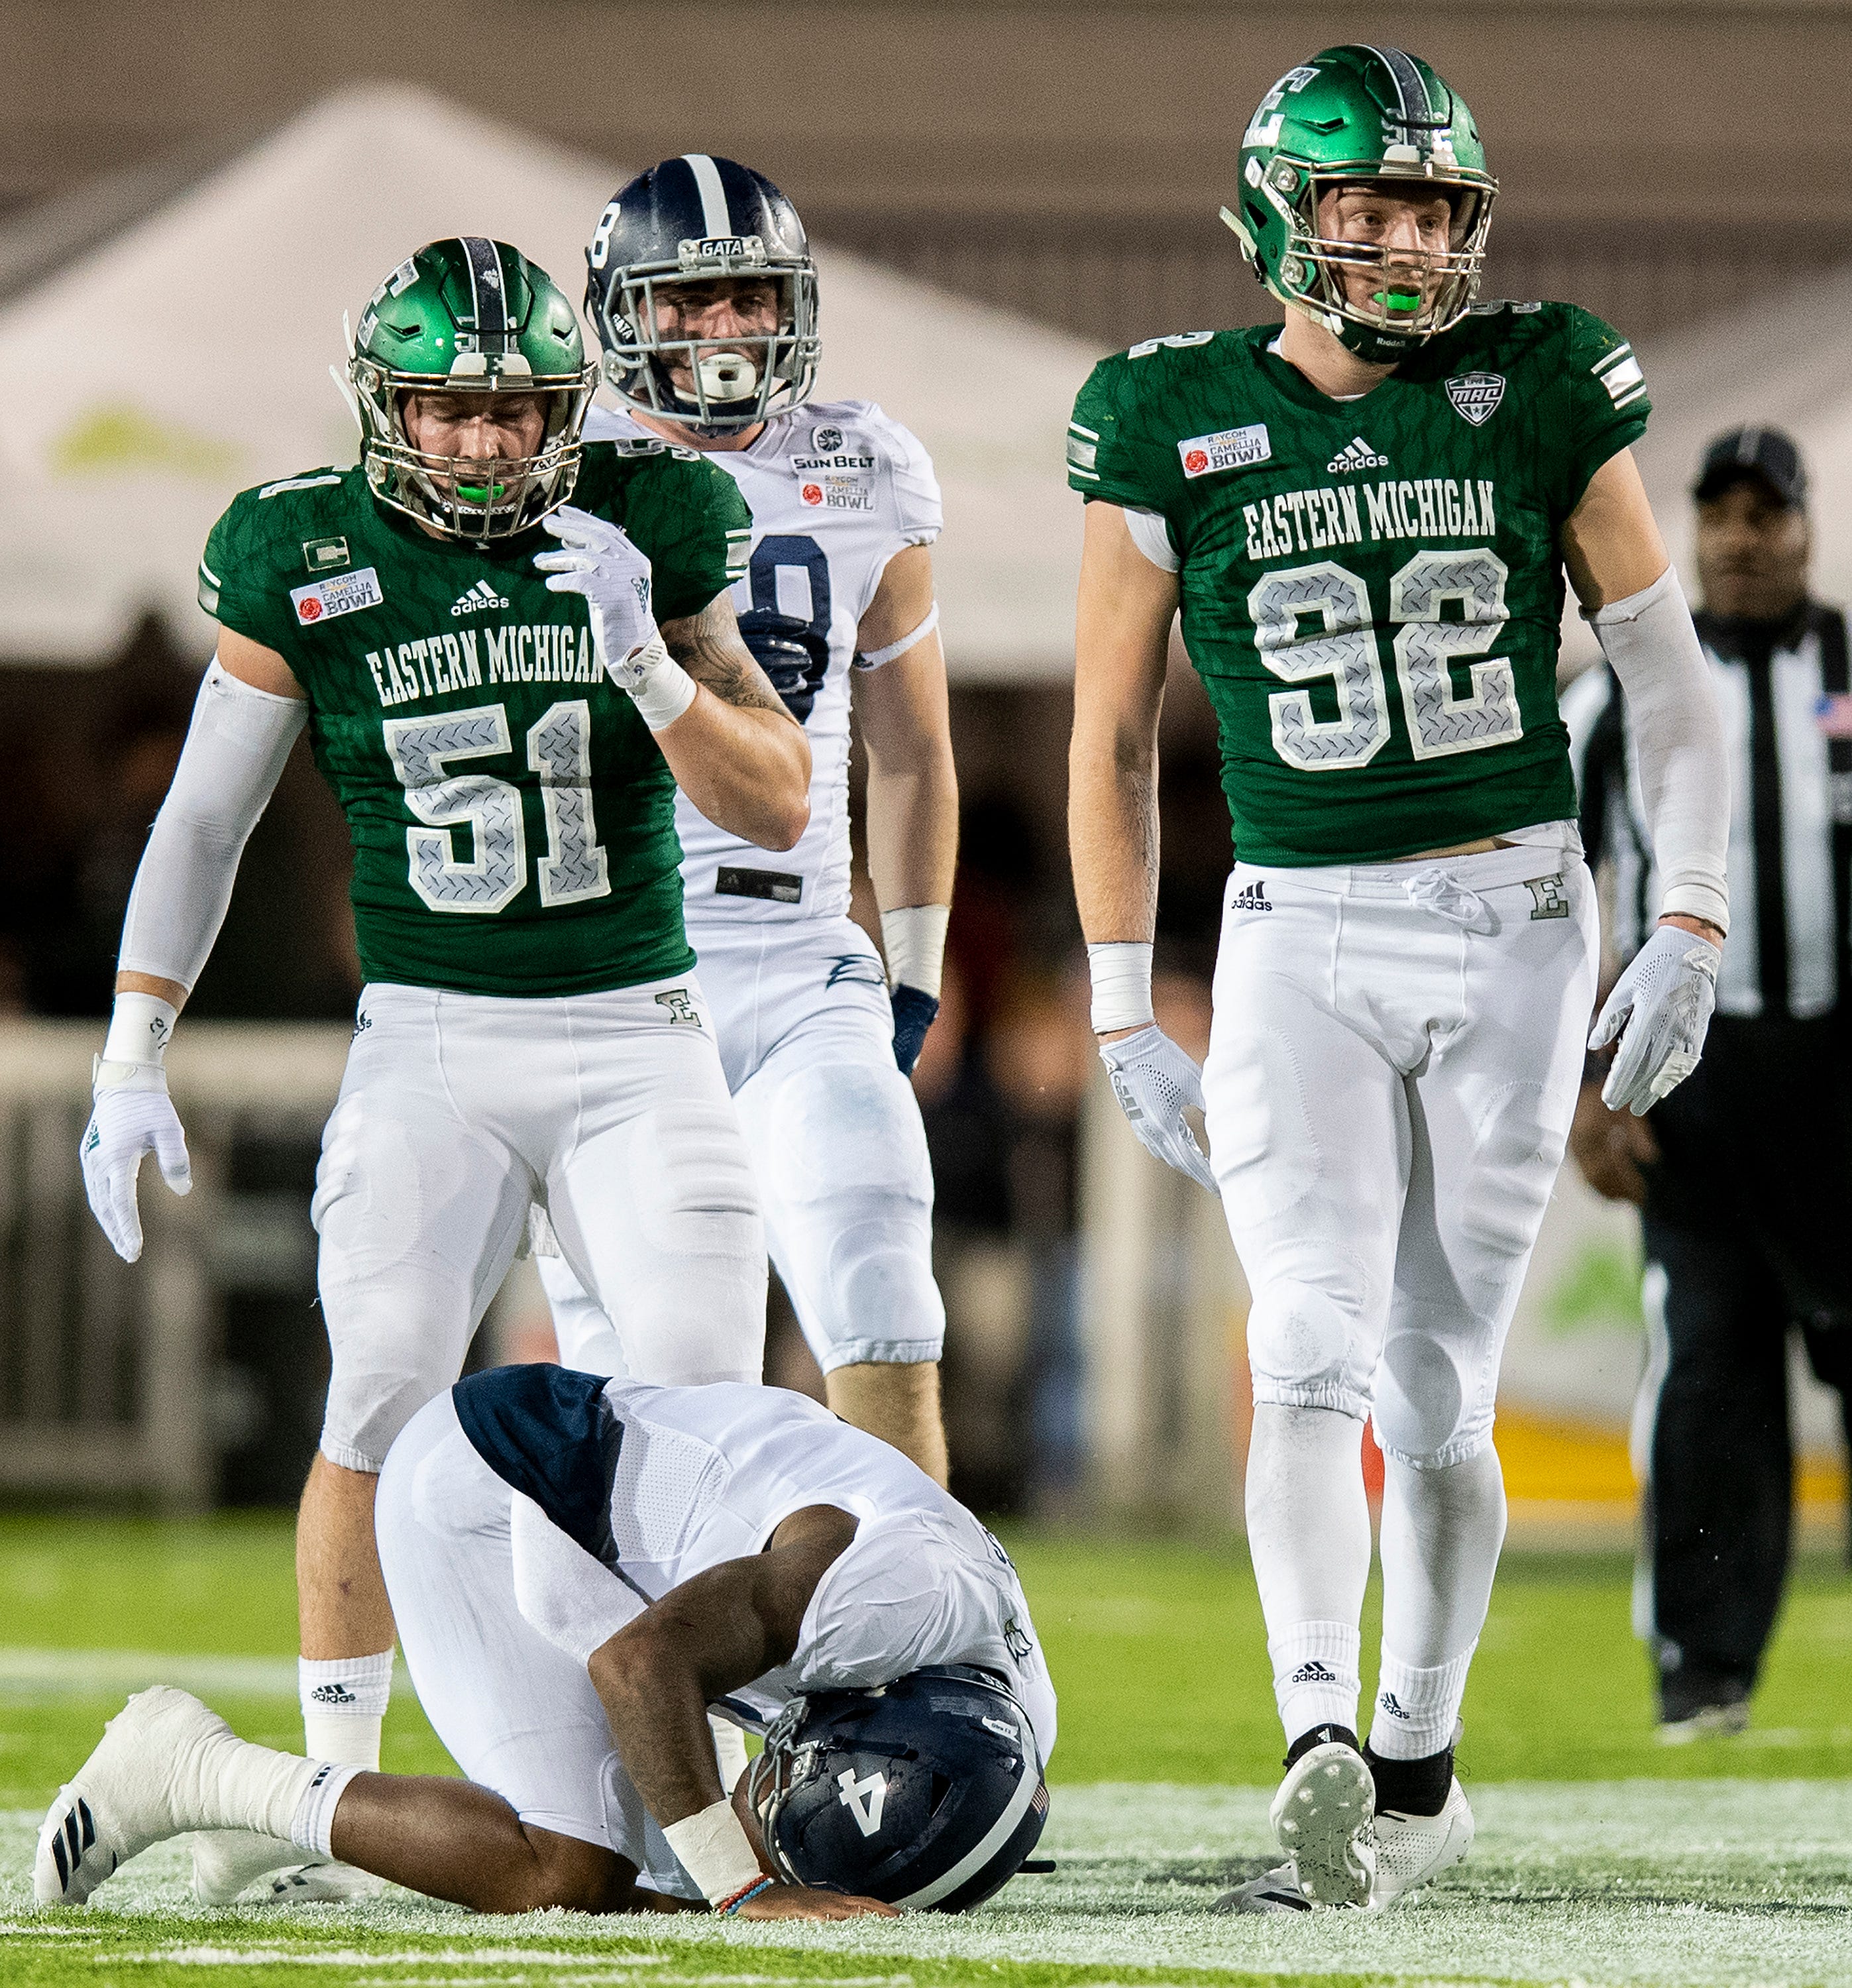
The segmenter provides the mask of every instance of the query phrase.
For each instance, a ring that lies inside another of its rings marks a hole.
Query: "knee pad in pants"
[[[1360,1317],[1326,1290],[1299,1280],[1283,1279],[1266,1284],[1254,1297],[1246,1330],[1255,1401],[1288,1407],[1330,1408],[1360,1419],[1369,1414],[1368,1370],[1362,1344],[1365,1330]]]

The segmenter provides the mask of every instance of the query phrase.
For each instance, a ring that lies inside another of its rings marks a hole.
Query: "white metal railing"
[[[118,1260],[88,1212],[78,1161],[78,1141],[90,1111],[90,1063],[103,1034],[100,1023],[33,1021],[0,1025],[0,1488],[146,1495],[167,1509],[200,1509],[211,1499],[217,1463],[211,1386],[218,1343],[219,1257],[240,1226],[227,1220],[226,1159],[240,1131],[316,1134],[337,1094],[350,1034],[343,1026],[189,1023],[168,1052],[168,1070],[187,1130],[194,1186],[184,1200],[167,1192],[150,1160],[140,1178],[144,1253],[133,1267]]]

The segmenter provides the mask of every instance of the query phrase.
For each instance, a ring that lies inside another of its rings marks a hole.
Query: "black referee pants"
[[[1793,1489],[1788,1379],[1788,1341],[1793,1317],[1780,1284],[1752,1239],[1648,1219],[1644,1227],[1649,1276],[1664,1278],[1664,1367],[1652,1425],[1648,1509],[1654,1629],[1662,1667],[1701,1678],[1752,1684],[1778,1611],[1789,1560]],[[1852,1389],[1852,1330],[1801,1327],[1814,1371],[1830,1385]]]

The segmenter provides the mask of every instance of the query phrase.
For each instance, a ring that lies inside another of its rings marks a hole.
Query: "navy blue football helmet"
[[[875,1898],[903,1909],[964,1912],[990,1898],[1023,1865],[1041,1834],[1049,1806],[1036,1739],[1021,1705],[999,1679],[984,1670],[956,1666],[921,1668],[884,1688],[819,1692],[793,1699],[774,1725],[750,1771],[747,1792],[772,1863],[783,1881]]]
[[[663,161],[622,187],[604,211],[588,246],[586,309],[603,347],[603,374],[614,393],[634,410],[717,432],[748,427],[800,404],[813,390],[820,356],[816,276],[804,228],[793,205],[767,178],[729,159],[693,153]],[[671,285],[725,278],[769,279],[779,290],[778,329],[765,337],[728,339],[726,350],[715,351],[712,341],[661,337],[657,309],[657,292]],[[678,385],[672,368],[692,377]]]

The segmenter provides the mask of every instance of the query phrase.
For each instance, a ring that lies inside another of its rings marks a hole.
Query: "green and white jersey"
[[[1218,716],[1223,779],[1240,858],[1260,864],[1310,865],[1386,860],[1575,816],[1575,793],[1554,686],[1563,595],[1561,528],[1600,465],[1643,434],[1650,405],[1638,361],[1614,330],[1580,308],[1554,303],[1481,306],[1359,400],[1331,399],[1272,350],[1277,326],[1152,340],[1100,363],[1079,395],[1069,436],[1069,482],[1080,492],[1127,508],[1141,546],[1178,570],[1183,638]]]
[[[280,653],[306,693],[315,759],[346,813],[355,854],[351,894],[366,979],[499,996],[542,996],[609,990],[687,972],[694,960],[683,928],[673,777],[633,703],[598,668],[583,597],[548,590],[532,555],[556,543],[539,529],[482,546],[437,537],[374,500],[359,468],[312,472],[242,492],[212,529],[201,567],[201,605],[223,624]],[[573,503],[621,526],[652,562],[654,614],[665,621],[700,612],[745,570],[751,516],[732,478],[694,454],[658,444],[587,445]]]

